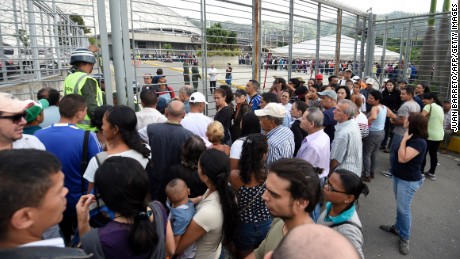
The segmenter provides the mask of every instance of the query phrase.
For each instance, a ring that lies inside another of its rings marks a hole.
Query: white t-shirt
[[[231,145],[230,155],[229,157],[233,159],[237,159],[239,160],[241,156],[242,148],[243,144],[246,139],[246,137],[242,137],[233,142],[232,147]]]
[[[218,70],[215,68],[211,68],[208,70],[209,80],[212,81],[217,81]]]
[[[358,124],[361,134],[362,138],[367,137],[369,133],[368,122],[368,118],[364,114],[360,112],[355,118],[355,120]]]
[[[32,135],[24,134],[23,134],[22,138],[17,140],[12,143],[12,149],[29,149],[46,150],[46,149],[42,142],[36,137]]]
[[[132,158],[136,160],[141,164],[143,168],[146,168],[148,161],[148,159],[144,157],[143,156],[142,154],[134,150],[131,149],[126,151],[116,154],[109,155],[108,157],[119,156],[124,157],[128,157]],[[83,176],[85,179],[92,183],[94,183],[94,179],[95,173],[96,172],[98,168],[98,163],[97,161],[96,156],[91,159],[85,172]]]
[[[206,116],[202,113],[197,113],[191,112],[187,114],[183,117],[185,118],[181,120],[181,124],[184,128],[189,130],[196,135],[202,138],[205,142],[206,146],[209,146],[210,143],[206,135],[207,128],[209,124],[214,121],[210,118],[211,117]]]
[[[196,242],[196,258],[215,258],[215,259],[219,258],[221,251],[221,247],[223,220],[223,215],[218,192],[215,191],[207,197],[201,201],[196,205],[196,213],[192,219],[200,226],[207,232]],[[203,196],[204,198],[209,191],[208,189]]]
[[[162,123],[167,121],[167,118],[157,110],[153,108],[145,107],[142,111],[136,112],[137,122],[136,130],[137,128],[137,130],[141,129],[149,124],[154,123]]]

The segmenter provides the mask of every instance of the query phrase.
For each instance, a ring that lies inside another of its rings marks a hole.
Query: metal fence
[[[70,52],[75,48],[92,46],[99,64],[93,73],[104,73],[107,101],[112,104],[112,92],[117,92],[118,102],[133,105],[135,95],[143,84],[147,74],[156,75],[157,69],[161,68],[168,83],[176,92],[185,84],[192,85],[212,99],[209,90],[209,69],[212,64],[218,70],[217,85],[227,84],[236,87],[244,87],[249,79],[259,80],[264,91],[270,88],[275,77],[309,79],[321,72],[327,84],[327,76],[340,74],[345,68],[351,68],[355,74],[361,77],[374,77],[379,84],[387,77],[414,83],[423,82],[447,97],[449,65],[445,61],[444,51],[449,45],[446,29],[441,25],[449,18],[448,14],[434,14],[435,26],[430,28],[427,24],[428,15],[401,17],[378,17],[367,11],[360,10],[328,0],[181,0],[173,0],[160,2],[141,0],[82,0],[78,1],[36,0],[5,0],[2,9],[4,15],[0,20],[0,57],[2,64],[0,90],[26,94],[27,90],[32,98],[40,86],[52,84],[59,88],[67,73]],[[424,39],[428,29],[432,29],[436,34],[435,40],[430,42]],[[22,91],[16,90],[32,83]],[[426,69],[431,65],[433,73]]]

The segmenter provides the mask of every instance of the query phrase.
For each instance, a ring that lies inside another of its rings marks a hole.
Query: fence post
[[[358,68],[357,74],[361,79],[363,75],[364,57],[364,50],[365,40],[366,26],[366,22],[367,22],[365,17],[363,17],[363,23],[361,33],[361,37],[360,54],[360,58]]]
[[[20,74],[20,78],[23,78],[24,74],[24,71],[21,63],[23,59],[20,47],[20,42],[19,37],[16,37],[16,40],[18,48],[17,47],[18,63],[20,68],[19,70]],[[13,2],[13,6],[14,14],[13,12],[14,17],[15,27],[16,33],[19,33],[19,23],[17,15],[17,1],[11,1]],[[4,77],[4,80],[8,79],[6,78],[8,77]],[[56,0],[52,0],[54,5],[54,1]],[[24,30],[25,30],[25,28],[21,29]],[[26,47],[25,45],[24,48]]]
[[[408,80],[406,72],[408,67],[409,67],[410,57],[410,51],[409,53],[411,42],[411,33],[413,18],[412,18],[409,23],[408,34],[406,43],[405,54],[405,60],[403,68],[404,69],[403,73],[403,77],[404,81],[408,82],[410,80]],[[410,75],[409,76],[410,78]]]
[[[36,81],[41,81],[41,74],[39,61],[38,48],[37,38],[35,17],[34,13],[34,9],[33,0],[27,0],[28,17],[29,27],[29,31],[31,42],[33,62],[33,68],[35,76]]]
[[[252,79],[254,79],[260,81],[260,63],[261,57],[260,48],[261,50],[260,39],[261,35],[260,34],[260,23],[261,17],[260,0],[252,0],[252,26],[253,30],[252,51]]]
[[[123,53],[121,26],[120,8],[121,8],[119,0],[110,0],[109,4],[110,12],[110,16],[112,36],[112,53],[117,53],[113,57],[114,66],[115,70],[115,76],[117,91],[117,100],[118,104],[126,104],[126,93],[125,86],[127,86],[126,77],[124,66],[123,54],[119,55],[119,53]]]
[[[206,15],[206,0],[201,0],[201,26],[202,24],[201,40],[202,46],[201,44],[202,52],[202,74],[201,78],[203,90],[203,93],[207,100],[207,46],[207,39],[206,26],[207,22]],[[209,108],[206,104],[205,115],[208,115],[209,111]]]
[[[385,77],[386,70],[385,72],[385,67],[386,67],[384,63],[385,61],[386,47],[387,43],[388,31],[388,21],[385,21],[385,27],[383,41],[381,60],[381,67],[382,71],[379,83],[380,83],[381,86],[383,82],[383,78]],[[387,20],[388,19],[388,15],[384,18]]]
[[[335,59],[335,64],[334,68],[335,70],[334,74],[337,75],[338,75],[339,69],[339,65],[341,65],[340,60],[340,51],[341,43],[342,23],[342,9],[338,9],[337,12],[337,17],[336,36],[336,40]]]
[[[321,32],[320,34],[321,26],[321,3],[318,3],[317,20],[316,42],[316,51],[315,55],[316,59],[315,64],[315,70],[314,77],[320,72],[319,67],[320,62],[319,57],[320,42]]]
[[[129,37],[128,14],[128,9],[127,0],[120,0],[121,30],[122,36],[121,41],[122,39],[122,44],[124,60],[124,65],[126,77],[127,101],[128,106],[135,110],[134,98],[133,89],[133,66],[131,66],[130,48]],[[132,58],[135,59],[135,57]]]
[[[112,76],[110,68],[110,60],[108,39],[106,18],[105,9],[105,0],[97,0],[98,17],[100,37],[100,42],[101,46],[103,70],[102,72],[104,76],[106,101],[108,105],[114,105],[113,99],[113,95]]]
[[[294,5],[294,0],[290,0],[289,3],[289,39],[288,58],[288,65],[289,63],[288,70],[288,79],[292,77],[292,64],[293,56],[292,58],[293,46],[293,25]]]
[[[398,69],[396,72],[397,74],[397,80],[401,80],[401,70],[402,56],[403,42],[403,38],[405,27],[403,26],[401,31],[400,42],[399,54]]]
[[[357,55],[357,51],[358,45],[357,47],[358,41],[358,36],[356,36],[355,39],[354,50],[354,54],[352,66],[352,70],[353,74],[356,74],[357,70],[356,72]],[[358,28],[360,17],[358,14],[356,17],[356,35],[359,35],[359,28]]]

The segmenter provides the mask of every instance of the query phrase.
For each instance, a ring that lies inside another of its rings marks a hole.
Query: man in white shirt
[[[184,128],[189,130],[200,137],[205,141],[206,146],[210,147],[211,143],[208,140],[206,133],[208,125],[214,121],[209,117],[204,115],[203,112],[206,104],[208,104],[203,94],[199,92],[195,92],[190,96],[189,101],[190,107],[190,111],[184,118],[180,123]]]
[[[153,91],[146,89],[141,91],[140,96],[141,102],[143,107],[142,111],[136,112],[137,124],[136,129],[138,130],[143,128],[152,123],[161,123],[166,122],[167,118],[156,109],[157,101],[157,94]]]
[[[210,83],[210,87],[211,95],[216,87],[217,78],[218,74],[218,70],[214,67],[214,64],[211,64],[209,71],[208,69],[208,74]]]

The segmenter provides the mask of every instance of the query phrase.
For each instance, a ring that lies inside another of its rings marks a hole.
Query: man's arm
[[[94,114],[94,112],[98,106],[97,99],[97,88],[98,86],[96,81],[88,77],[85,82],[81,90],[81,95],[85,98],[87,105],[87,113],[90,118],[92,118]]]

